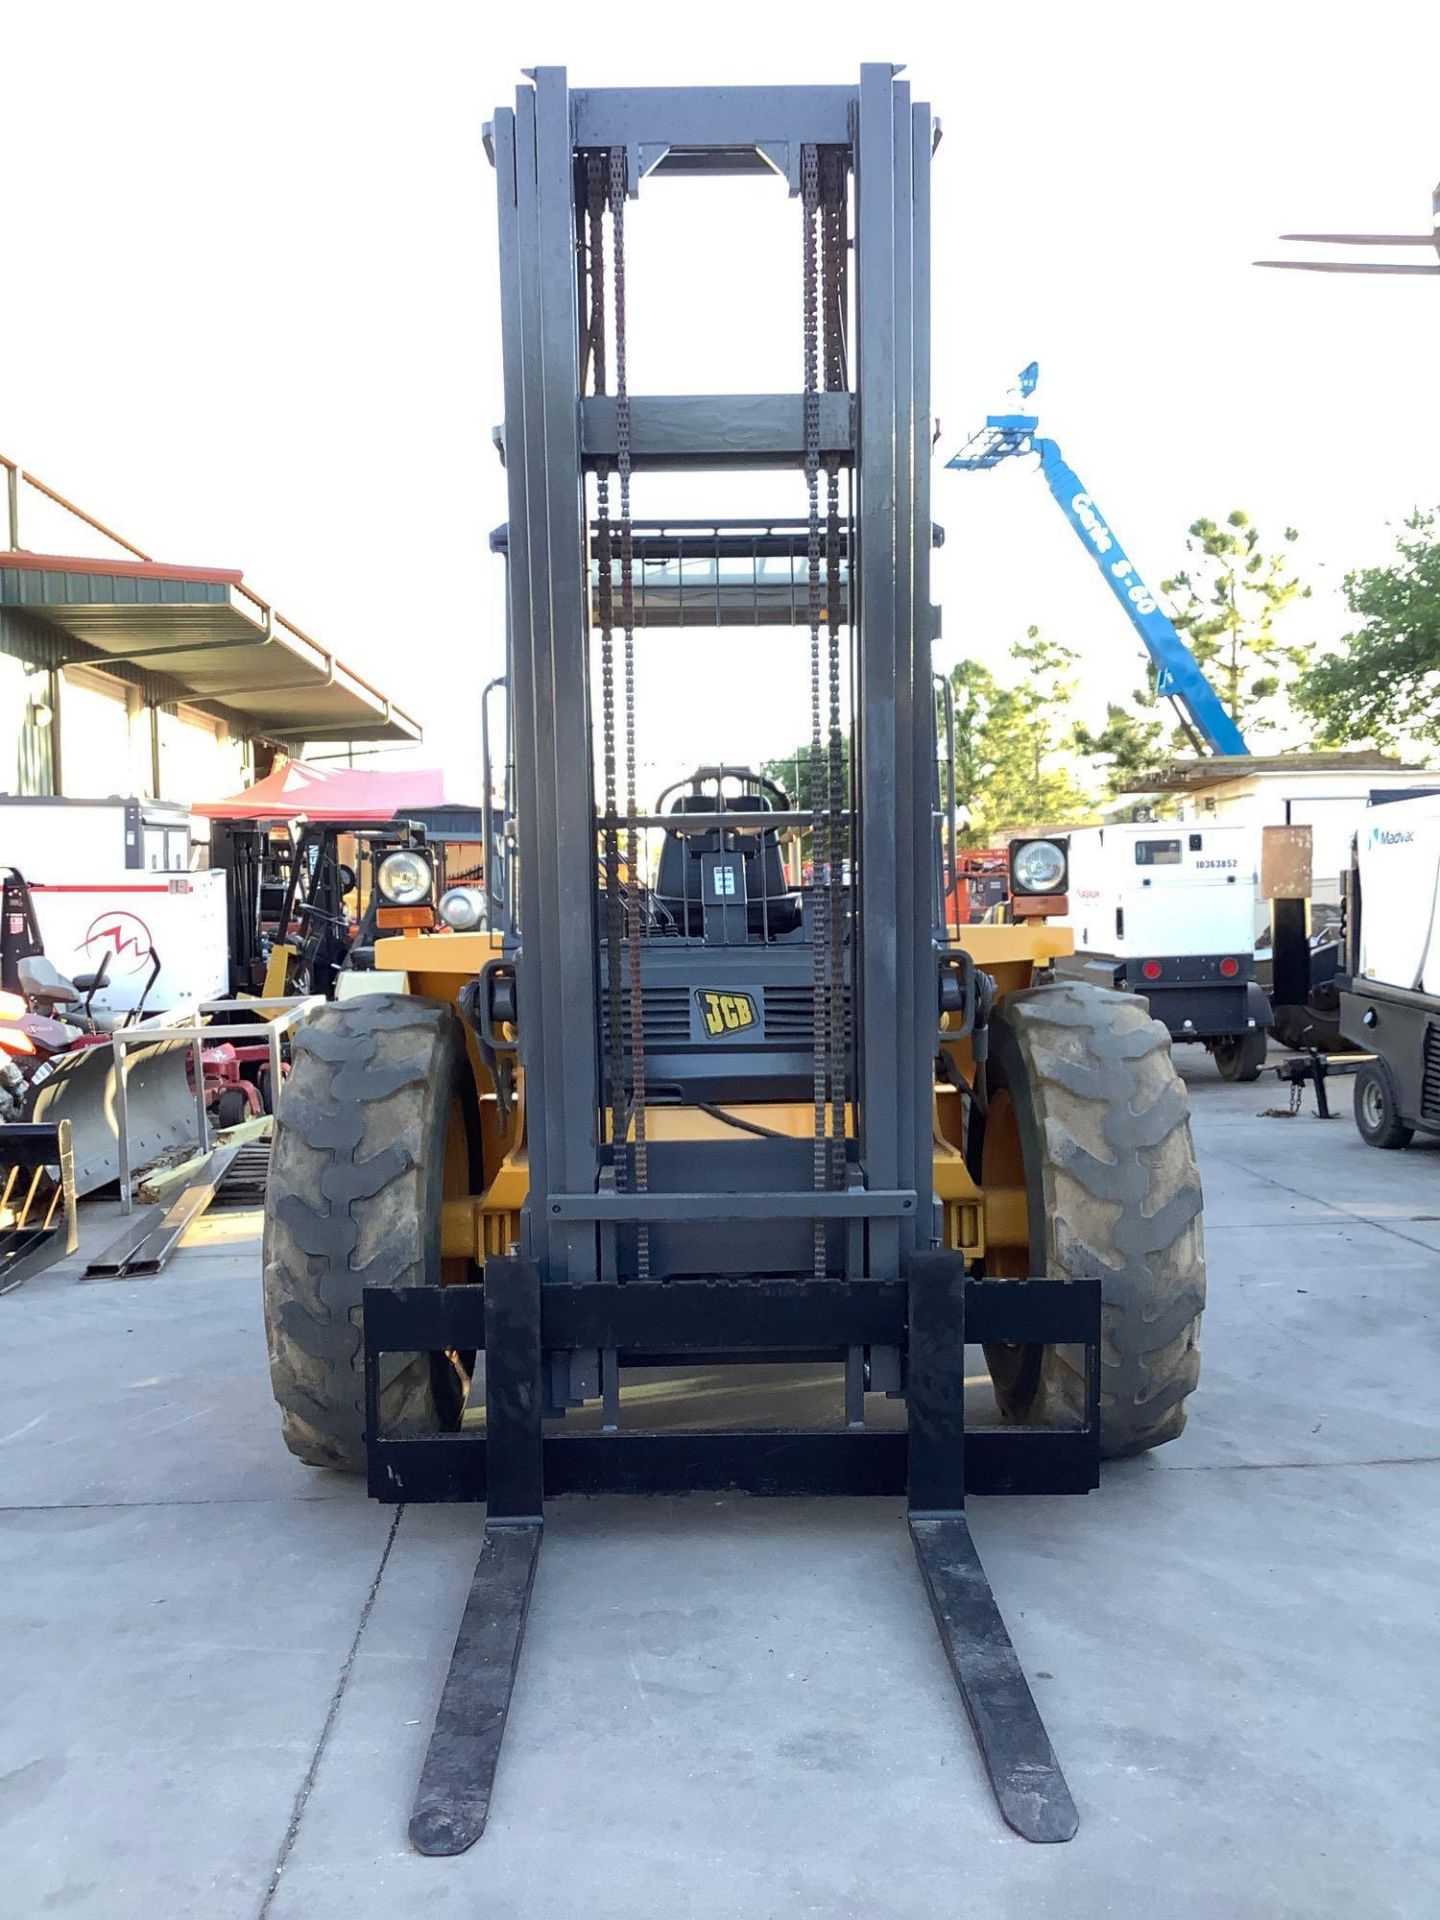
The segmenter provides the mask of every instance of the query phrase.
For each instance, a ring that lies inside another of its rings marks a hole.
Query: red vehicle
[[[273,1111],[274,1094],[269,1046],[266,1042],[252,1043],[218,1042],[203,1049],[206,1106],[216,1126],[225,1129]],[[289,1070],[287,1061],[282,1064],[282,1073]]]
[[[980,922],[992,908],[1005,902],[1009,895],[1008,849],[1002,848],[958,850],[954,857],[953,882],[947,894],[947,923],[954,927]],[[947,879],[951,871],[947,862]]]

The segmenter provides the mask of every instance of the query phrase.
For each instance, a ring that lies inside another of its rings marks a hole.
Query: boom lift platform
[[[1155,693],[1171,700],[1196,745],[1218,755],[1248,754],[1249,749],[1239,729],[1204,676],[1196,660],[1100,512],[1087,488],[1063,457],[1057,442],[1038,433],[1038,415],[1026,409],[987,416],[985,427],[971,438],[946,465],[961,471],[988,471],[1007,459],[1036,454],[1049,490],[1138,633],[1156,672]],[[1031,362],[1018,377],[1018,397],[1022,406],[1032,398],[1039,376],[1038,362]]]
[[[273,1380],[289,1446],[311,1463],[363,1470],[382,1501],[487,1501],[486,1529],[409,1826],[422,1853],[459,1853],[485,1829],[543,1529],[544,1500],[559,1494],[734,1489],[760,1494],[904,1494],[922,1580],[1004,1819],[1032,1842],[1070,1839],[1078,1814],[971,1540],[966,1493],[1083,1492],[1097,1484],[1100,1456],[1161,1444],[1183,1424],[1202,1292],[1193,1153],[1166,1037],[1132,998],[1048,981],[1070,935],[1042,924],[946,928],[929,585],[929,169],[936,124],[894,67],[868,64],[851,86],[570,90],[563,69],[539,68],[485,133],[499,182],[508,528],[506,815],[486,930],[381,939],[375,963],[412,987],[325,1007],[297,1034],[267,1192],[266,1303]],[[743,175],[797,200],[797,391],[666,397],[630,392],[625,234],[656,178]],[[812,750],[803,804],[726,757],[645,810],[637,786],[635,631],[649,620],[667,645],[714,649],[728,627],[786,628],[809,639]],[[680,1430],[638,1426],[622,1372],[762,1360],[825,1362],[835,1370],[837,1424]],[[635,519],[631,481],[674,469],[799,474],[808,511],[791,521]],[[983,1342],[1006,1425],[966,1430],[965,1343]],[[806,876],[785,870],[781,839],[807,837]]]

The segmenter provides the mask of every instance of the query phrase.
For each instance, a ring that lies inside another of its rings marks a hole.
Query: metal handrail
[[[44,496],[143,562],[153,563],[153,557],[133,544],[10,459],[0,453],[0,462],[7,470],[9,501],[9,549],[19,552],[19,482],[28,483]]]
[[[132,1027],[116,1029],[111,1035],[116,1081],[116,1123],[121,1214],[132,1212],[128,1100],[128,1051],[137,1046],[180,1041],[190,1042],[200,1151],[209,1151],[211,1141],[205,1102],[203,1051],[206,1046],[222,1040],[266,1038],[270,1056],[272,1103],[279,1100],[282,1081],[281,1041],[286,1032],[325,1003],[322,995],[306,995],[214,1000],[199,1003],[179,1024],[160,1024],[175,1018],[162,1012]],[[269,1013],[267,1020],[231,1020],[216,1024],[201,1024],[212,1015],[243,1011]]]

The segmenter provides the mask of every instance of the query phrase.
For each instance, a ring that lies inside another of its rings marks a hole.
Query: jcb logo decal
[[[755,1000],[747,993],[698,989],[697,997],[707,1037],[719,1038],[755,1028],[757,1024]]]

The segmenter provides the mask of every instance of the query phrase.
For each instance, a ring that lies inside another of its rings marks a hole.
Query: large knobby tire
[[[1198,1329],[1205,1296],[1200,1181],[1190,1134],[1186,1091],[1172,1061],[1169,1035],[1134,995],[1066,982],[1009,995],[991,1018],[987,1083],[989,1108],[977,1172],[987,1187],[1024,1185],[1029,1245],[989,1248],[986,1274],[1102,1279],[1101,1452],[1107,1459],[1137,1453],[1176,1438],[1185,1424],[1185,1401],[1199,1380]],[[987,1349],[999,1410],[1009,1420],[1047,1424],[1076,1423],[1084,1414],[1083,1348],[1048,1346]]]
[[[1258,1080],[1264,1067],[1268,1051],[1268,1037],[1265,1029],[1255,1028],[1242,1034],[1220,1038],[1212,1043],[1211,1051],[1221,1077],[1232,1083],[1252,1083]]]
[[[474,1089],[459,1021],[445,1003],[387,993],[324,1006],[294,1037],[293,1062],[279,1101],[265,1207],[264,1302],[272,1384],[289,1450],[311,1465],[359,1473],[365,1464],[361,1291],[366,1285],[411,1286],[469,1278],[468,1263],[441,1259],[441,1200],[466,1193],[478,1134]],[[462,1356],[389,1354],[382,1373],[381,1414],[387,1432],[449,1430],[459,1424],[467,1383]]]

